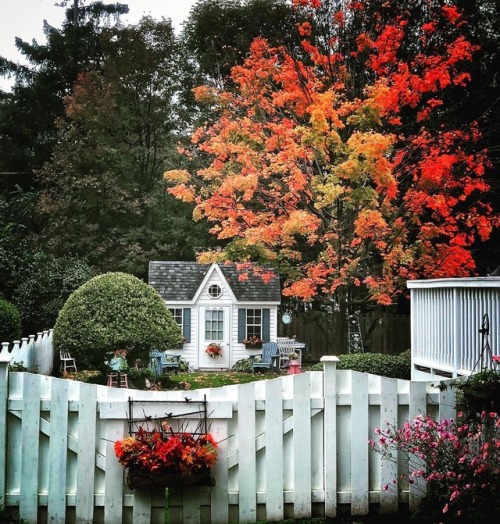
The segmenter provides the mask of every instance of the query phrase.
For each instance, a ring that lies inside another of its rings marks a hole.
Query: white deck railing
[[[407,285],[411,293],[411,330],[412,380],[428,380],[433,376],[451,377],[466,376],[490,364],[486,355],[481,359],[485,339],[480,331],[486,314],[489,321],[489,335],[487,339],[493,355],[500,353],[500,277],[480,277],[476,278],[458,278],[409,281]]]

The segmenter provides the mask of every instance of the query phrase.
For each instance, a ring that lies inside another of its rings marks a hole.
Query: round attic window
[[[209,287],[208,292],[209,296],[213,298],[219,298],[222,294],[222,290],[220,286],[216,284],[214,284]]]

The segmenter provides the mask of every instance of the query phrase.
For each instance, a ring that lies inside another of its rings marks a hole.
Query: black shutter
[[[262,312],[262,337],[265,343],[270,341],[270,309],[263,309]]]
[[[183,324],[182,328],[183,332],[183,336],[186,340],[186,342],[191,342],[190,336],[191,334],[191,309],[189,308],[184,308],[183,311]]]
[[[246,310],[245,308],[241,308],[239,309],[238,310],[238,341],[239,343],[243,343],[243,341],[246,337]]]

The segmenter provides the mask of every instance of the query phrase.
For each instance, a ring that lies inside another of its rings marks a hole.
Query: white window
[[[168,308],[171,313],[173,318],[178,325],[182,328],[183,326],[183,309],[181,308]]]
[[[205,340],[214,341],[222,341],[224,338],[224,311],[221,309],[207,309],[205,316]]]
[[[262,313],[262,309],[246,309],[246,338],[250,340],[250,337],[256,337],[260,339],[262,338],[262,320],[263,316]]]

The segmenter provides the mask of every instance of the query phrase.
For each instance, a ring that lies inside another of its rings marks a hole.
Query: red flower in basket
[[[212,343],[207,346],[207,347],[205,351],[208,355],[209,357],[213,358],[217,358],[222,356],[223,352],[221,345],[217,343]]]
[[[153,486],[175,486],[187,481],[188,485],[201,479],[206,483],[209,479],[210,471],[217,459],[217,444],[210,434],[184,433],[174,433],[155,430],[150,431],[140,427],[134,436],[125,437],[114,444],[114,450],[120,464],[128,469],[127,482],[130,488]],[[204,483],[200,485],[213,485]]]

